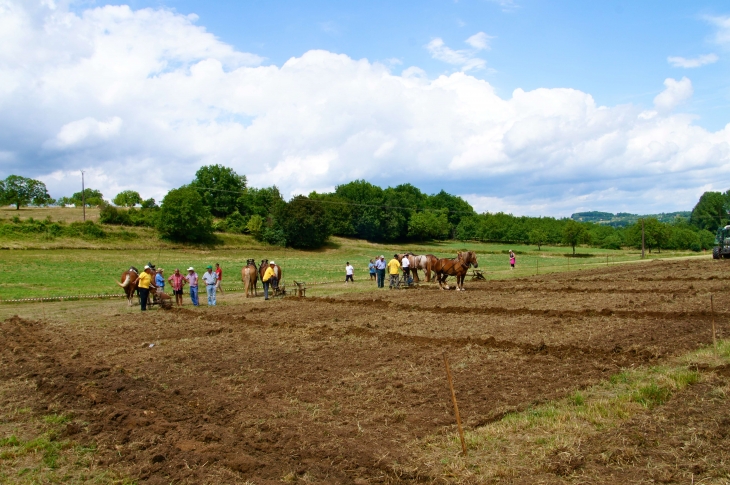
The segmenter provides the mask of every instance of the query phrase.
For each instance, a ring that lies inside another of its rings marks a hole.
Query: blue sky
[[[649,213],[691,209],[703,191],[730,189],[730,4],[718,1],[645,1],[427,0],[416,2],[174,1],[0,0],[0,178],[15,173],[42,179],[56,197],[77,191],[79,170],[86,170],[88,185],[101,190],[108,199],[128,188],[159,199],[170,189],[189,182],[199,166],[218,163],[232,167],[256,186],[277,184],[286,196],[330,189],[359,177],[383,186],[409,182],[432,194],[442,189],[465,197],[480,211],[561,216],[584,210]]]
[[[651,107],[653,98],[663,89],[657,80],[691,74],[695,95],[684,111],[698,115],[697,124],[715,130],[730,122],[730,65],[725,58],[699,69],[685,69],[671,66],[666,59],[671,56],[692,57],[725,50],[714,42],[715,29],[705,18],[730,14],[730,5],[723,1],[674,1],[670,0],[546,1],[527,0],[509,1],[470,0],[375,1],[353,2],[329,1],[136,1],[126,2],[134,8],[163,7],[199,17],[197,23],[237,49],[266,57],[265,63],[281,64],[312,49],[322,49],[379,62],[400,61],[404,66],[417,65],[433,76],[451,72],[450,66],[432,58],[425,46],[437,36],[454,49],[464,49],[464,39],[481,30],[491,37],[491,50],[481,55],[487,62],[487,69],[472,75],[488,80],[502,97],[507,96],[516,88],[567,87],[590,93],[600,105],[635,103]]]

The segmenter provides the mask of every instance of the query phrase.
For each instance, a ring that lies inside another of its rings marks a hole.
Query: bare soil
[[[454,427],[442,356],[448,354],[465,426],[469,428],[500,419],[504,414],[560,397],[608,378],[625,367],[658,364],[711,342],[710,294],[715,294],[715,319],[720,338],[730,337],[728,265],[713,261],[679,261],[615,266],[600,269],[501,281],[467,282],[465,292],[441,291],[432,286],[402,291],[383,290],[339,297],[253,301],[195,312],[182,308],[131,316],[108,305],[82,323],[12,317],[0,323],[0,380],[32,380],[35,389],[21,396],[6,396],[6,403],[20,400],[40,415],[54,408],[73,417],[64,434],[80,443],[97,443],[97,466],[113,468],[146,483],[276,483],[299,480],[321,483],[394,483],[446,479],[400,473],[410,461],[408,442]],[[523,477],[526,483],[575,480],[587,483],[672,482],[680,465],[692,470],[698,483],[704,476],[718,476],[729,457],[727,402],[708,397],[718,382],[697,385],[654,410],[583,445],[569,475],[560,465],[538,477]],[[632,475],[632,464],[654,463],[655,475]],[[730,373],[718,372],[716,380],[730,380]],[[691,441],[700,432],[703,443]]]

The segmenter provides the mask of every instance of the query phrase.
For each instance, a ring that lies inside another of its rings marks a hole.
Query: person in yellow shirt
[[[401,266],[397,254],[388,262],[387,267],[388,273],[390,277],[389,284],[389,289],[392,289],[394,286],[399,289],[399,274]]]
[[[262,279],[263,284],[264,288],[264,294],[265,300],[268,300],[268,293],[270,284],[272,288],[275,288],[277,284],[277,278],[275,268],[275,262],[270,260],[269,266],[266,270]]]
[[[140,273],[136,282],[141,306],[141,311],[146,311],[150,288],[152,280],[151,276],[146,272],[149,270],[149,266],[145,266],[144,270]]]

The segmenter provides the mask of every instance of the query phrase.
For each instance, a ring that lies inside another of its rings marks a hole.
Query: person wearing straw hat
[[[188,268],[188,275],[184,276],[189,285],[190,296],[192,304],[195,306],[199,306],[198,295],[198,276],[193,267],[192,266]]]
[[[216,294],[217,274],[213,271],[213,267],[209,265],[206,269],[207,269],[202,278],[206,285],[207,299],[208,306],[216,306]]]
[[[275,262],[270,260],[269,266],[266,270],[262,279],[264,290],[264,300],[269,300],[268,296],[269,286],[276,288],[277,280],[275,266]]]
[[[155,285],[157,288],[157,292],[164,292],[165,282],[164,276],[163,275],[163,271],[165,271],[161,268],[156,269],[155,281]]]

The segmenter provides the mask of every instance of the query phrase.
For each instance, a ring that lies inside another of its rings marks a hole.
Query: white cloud
[[[667,58],[668,62],[674,67],[689,68],[695,68],[714,63],[720,59],[716,54],[712,53],[711,54],[701,55],[695,58],[687,58],[675,56],[671,56]]]
[[[685,77],[678,81],[668,77],[664,82],[665,90],[654,98],[654,104],[656,109],[661,112],[666,112],[670,111],[683,102],[689,99],[693,94],[693,89],[691,81]]]
[[[633,105],[599,106],[589,94],[574,89],[515,90],[511,96],[500,97],[489,83],[461,71],[431,79],[419,66],[408,66],[398,75],[388,66],[325,51],[310,51],[279,66],[262,64],[260,56],[235,51],[186,17],[169,11],[108,6],[72,13],[60,3],[53,9],[37,3],[0,1],[0,158],[0,177],[13,173],[42,178],[56,197],[79,191],[79,169],[87,170],[87,185],[101,190],[108,198],[129,187],[157,200],[169,189],[189,182],[200,165],[220,163],[248,176],[255,186],[277,184],[287,196],[363,178],[379,184],[411,183],[427,190],[466,194],[482,209],[563,216],[578,208],[605,210],[666,211],[692,208],[702,187],[730,187],[730,126],[713,133],[693,124],[691,116],[671,111],[693,93],[689,79],[668,79],[652,113]],[[465,55],[440,44],[439,53],[464,70],[474,58],[474,46]]]
[[[61,149],[70,147],[90,140],[95,141],[103,141],[118,134],[122,125],[122,120],[118,117],[112,117],[109,121],[101,122],[91,117],[86,118],[65,124],[53,140],[49,140],[45,145]]]
[[[717,31],[715,35],[714,41],[719,44],[727,46],[730,45],[730,16],[706,16],[705,19],[717,27]]]
[[[474,48],[480,50],[490,49],[490,41],[493,37],[488,35],[484,32],[480,32],[475,34],[468,38],[465,42]]]
[[[493,37],[489,36],[482,31],[468,38],[465,42],[473,48],[471,49],[454,50],[448,47],[441,38],[436,38],[431,41],[425,46],[434,59],[456,66],[460,66],[463,72],[476,69],[483,69],[486,65],[486,61],[476,56],[477,52],[490,48],[489,42]]]

